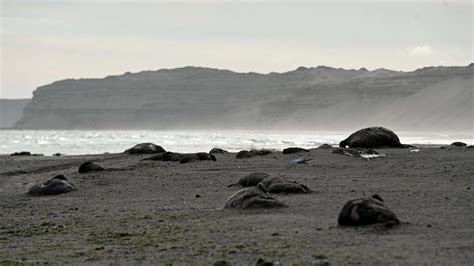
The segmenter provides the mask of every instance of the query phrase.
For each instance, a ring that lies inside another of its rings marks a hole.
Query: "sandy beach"
[[[368,160],[335,154],[329,149],[313,149],[304,156],[313,159],[306,164],[291,165],[290,161],[297,156],[273,152],[269,155],[245,159],[235,159],[235,153],[216,155],[218,161],[203,161],[181,164],[177,162],[140,161],[150,155],[111,154],[55,157],[0,156],[0,264],[18,263],[79,264],[142,264],[211,265],[221,260],[236,265],[254,265],[259,258],[284,265],[471,265],[474,260],[474,195],[473,191],[474,161],[474,149],[422,147],[417,153],[406,149],[378,149],[387,157]],[[280,176],[306,184],[315,193],[300,195],[273,195],[289,207],[279,209],[237,210],[223,210],[225,200],[240,188],[227,186],[254,171]],[[387,204],[404,223],[389,230],[377,225],[352,228],[338,227],[337,218],[343,205],[349,200],[376,193],[381,195]],[[33,197],[26,195],[29,185],[45,181],[58,174],[63,174],[78,187],[78,191],[54,196]],[[105,167],[107,171],[85,174],[77,173],[78,166],[85,161],[93,161]]]

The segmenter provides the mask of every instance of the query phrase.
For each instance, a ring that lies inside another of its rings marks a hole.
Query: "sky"
[[[39,0],[0,0],[1,17],[0,32],[0,98],[30,98],[37,87],[68,78],[97,78],[124,73],[187,66],[200,66],[225,69],[241,72],[284,72],[296,69],[300,66],[313,67],[321,65],[351,69],[366,68],[370,70],[381,68],[409,71],[426,66],[449,65],[463,66],[473,62],[474,38],[473,0],[457,1],[452,0],[436,1],[387,1],[369,2],[353,1],[305,1],[158,1],[66,0],[61,1]]]

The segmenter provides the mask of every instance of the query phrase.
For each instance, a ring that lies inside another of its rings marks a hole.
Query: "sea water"
[[[156,131],[94,130],[0,130],[0,154],[9,154],[14,152],[25,151],[47,155],[58,153],[69,155],[115,153],[122,152],[138,143],[149,142],[157,144],[170,151],[181,152],[193,152],[208,151],[212,148],[217,147],[233,152],[244,149],[261,148],[280,150],[289,147],[315,148],[325,143],[335,146],[353,132],[327,132],[307,131],[303,132],[293,131],[222,131],[218,130],[212,131]],[[397,132],[402,143],[411,144],[439,145],[448,144],[455,141],[461,141],[470,144],[474,144],[473,133],[427,133]]]

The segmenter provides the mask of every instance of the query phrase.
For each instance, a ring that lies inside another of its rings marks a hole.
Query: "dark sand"
[[[289,265],[313,265],[328,262],[333,265],[346,264],[472,265],[474,258],[474,149],[458,148],[449,149],[421,148],[419,153],[412,153],[407,149],[380,150],[388,157],[368,160],[333,154],[331,150],[316,149],[304,155],[314,159],[305,165],[289,165],[289,161],[297,155],[284,155],[278,152],[266,156],[239,160],[232,154],[216,155],[217,161],[203,161],[185,164],[154,161],[139,161],[147,156],[118,154],[58,157],[0,157],[0,262],[96,264],[182,264],[207,265],[224,259],[235,265],[254,265],[258,258]],[[316,193],[301,195],[275,195],[290,207],[280,209],[252,210],[222,210],[225,200],[239,188],[226,186],[255,171],[284,176],[307,185]],[[343,228],[337,226],[338,213],[347,200],[378,193],[405,224],[388,230],[378,226]],[[47,180],[57,174],[64,174],[78,187],[78,191],[56,196],[34,197],[25,195],[30,184]],[[77,167],[90,159],[110,170],[89,174],[77,174]]]

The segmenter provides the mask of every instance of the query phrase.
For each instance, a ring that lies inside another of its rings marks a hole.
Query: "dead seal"
[[[88,161],[80,165],[78,169],[78,173],[84,173],[93,172],[104,171],[105,169],[101,166],[92,162]]]
[[[313,192],[308,187],[295,181],[291,180],[287,180],[277,177],[269,177],[265,179],[260,183],[265,187],[265,188],[267,192],[272,193],[302,193],[304,194]]]
[[[309,152],[309,150],[303,148],[297,147],[288,147],[290,148],[286,148],[281,152],[284,154],[292,154],[302,152]]]
[[[285,207],[286,205],[278,200],[272,197],[266,192],[265,187],[261,184],[256,185],[258,186],[249,187],[238,191],[228,198],[225,203],[224,209],[241,209],[264,208],[274,208]]]
[[[245,187],[256,186],[262,181],[270,176],[269,174],[261,172],[254,172],[252,173],[247,175],[239,179],[237,183],[228,185],[228,187],[234,186],[236,185],[240,185]]]
[[[339,215],[338,220],[339,225],[344,226],[357,226],[381,223],[388,227],[401,223],[392,210],[389,209],[385,204],[383,200],[379,195],[376,194],[372,196],[360,198],[348,201],[344,206],[341,211]]]
[[[370,127],[368,128],[362,129],[355,132],[348,137],[344,140],[340,142],[339,147],[344,148],[348,147],[351,148],[403,148],[412,147],[409,145],[405,145],[401,144],[399,139],[397,135],[391,130],[383,127]]]
[[[271,153],[271,151],[266,149],[261,149],[259,150],[253,149],[251,150],[244,150],[240,151],[236,154],[236,158],[238,159],[251,158],[257,156],[263,156],[267,155]]]
[[[57,175],[43,183],[34,185],[28,190],[27,194],[35,196],[56,195],[73,191],[78,189],[71,183],[69,181],[65,176],[61,175]]]
[[[160,146],[152,143],[140,143],[131,148],[124,151],[125,154],[151,154],[162,153],[166,151]]]

